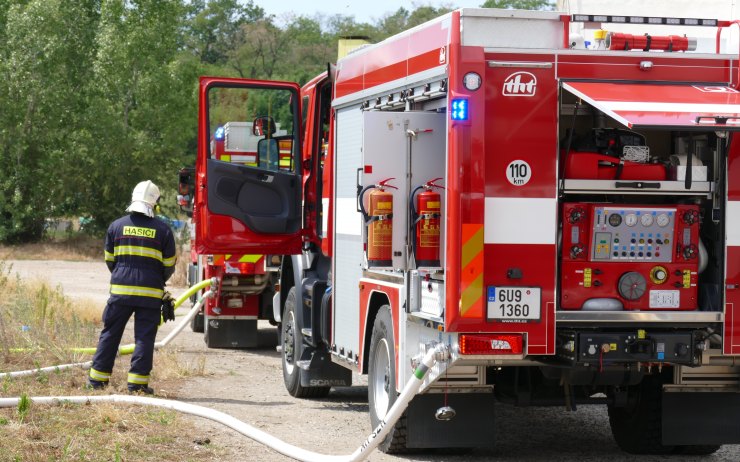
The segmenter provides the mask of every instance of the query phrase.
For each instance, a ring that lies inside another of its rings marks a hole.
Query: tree
[[[532,10],[553,10],[555,7],[555,2],[551,0],[486,0],[480,7],[487,8],[517,9]]]
[[[5,38],[0,65],[0,94],[4,107],[0,114],[0,161],[4,173],[0,180],[0,242],[19,242],[37,240],[42,236],[45,219],[59,212],[62,179],[57,175],[58,169],[67,161],[69,135],[82,124],[80,116],[86,100],[84,83],[89,77],[93,25],[97,17],[95,1],[68,2],[61,0],[35,0],[9,6],[5,3],[0,6],[3,29],[0,34]]]
[[[252,0],[243,5],[236,0],[196,0],[191,3],[189,9],[189,17],[186,23],[189,36],[186,40],[186,44],[203,62],[211,64],[220,63],[225,63],[230,52],[238,46],[238,37],[240,30],[243,25],[266,19],[265,9],[255,5]]]

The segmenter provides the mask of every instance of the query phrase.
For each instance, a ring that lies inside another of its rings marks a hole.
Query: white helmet
[[[160,190],[152,181],[148,180],[137,184],[133,190],[132,195],[132,202],[126,210],[128,212],[136,212],[144,214],[150,217],[154,216],[153,210],[160,197]]]

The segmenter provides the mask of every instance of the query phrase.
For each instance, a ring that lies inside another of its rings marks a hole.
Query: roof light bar
[[[658,25],[672,25],[699,26],[718,27],[719,23],[718,19],[684,18],[654,17],[630,16],[600,15],[575,14],[571,16],[571,22],[590,22],[613,23],[645,24]]]

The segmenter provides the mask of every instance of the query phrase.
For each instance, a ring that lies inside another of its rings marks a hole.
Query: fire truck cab
[[[297,397],[324,396],[332,386],[349,385],[352,371],[367,375],[371,423],[378,426],[422,355],[432,346],[444,344],[451,358],[433,369],[424,386],[381,447],[390,452],[409,448],[486,446],[493,443],[496,401],[521,405],[559,405],[575,411],[577,404],[606,404],[615,441],[630,453],[712,454],[721,444],[740,443],[740,367],[740,144],[735,133],[740,126],[740,80],[736,55],[692,52],[693,40],[681,35],[659,35],[663,26],[713,27],[721,34],[733,22],[692,18],[568,15],[552,12],[461,9],[350,54],[302,88],[288,83],[202,77],[195,210],[199,217],[199,248],[208,251],[273,252],[285,255],[273,307],[281,326],[283,373],[287,390]],[[274,117],[285,128],[292,162],[289,170],[223,163],[209,148],[216,115],[234,110]],[[598,47],[579,49],[568,33],[571,22],[582,22],[598,32]],[[645,35],[609,34],[610,23],[642,25]]]

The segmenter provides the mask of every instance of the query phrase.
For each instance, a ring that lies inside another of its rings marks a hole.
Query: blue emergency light
[[[468,100],[463,98],[457,98],[452,100],[451,107],[451,119],[454,121],[467,121],[469,113],[468,110]]]
[[[218,126],[220,127],[217,127],[214,134],[214,138],[217,140],[223,140],[225,135],[225,131],[223,126]]]

